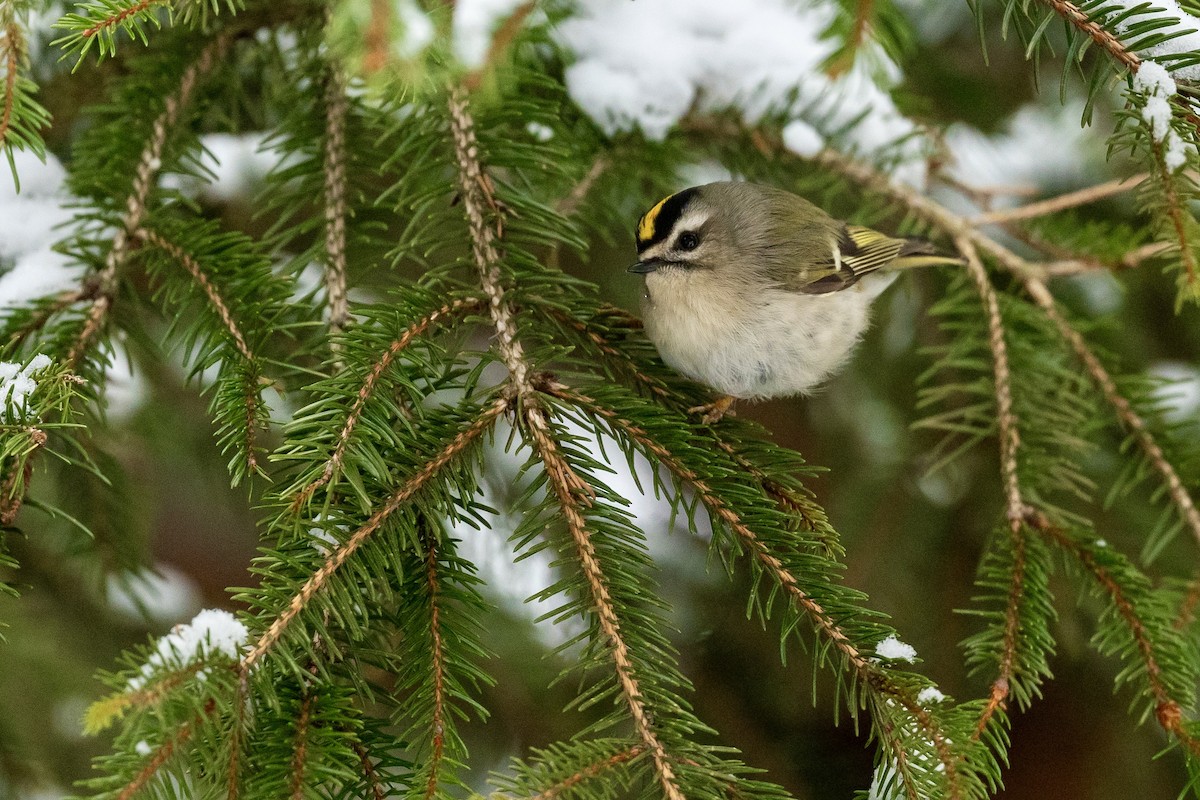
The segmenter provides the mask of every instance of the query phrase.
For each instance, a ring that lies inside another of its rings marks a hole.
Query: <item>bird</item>
[[[939,265],[963,265],[959,258],[938,254],[928,241],[888,236],[870,228],[839,221],[805,198],[776,187],[741,181],[722,181],[688,188],[662,199],[640,217],[635,233],[638,260],[627,270],[644,278],[641,306],[645,332],[668,367],[720,393],[716,401],[690,409],[710,424],[722,419],[737,399],[759,399],[808,394],[843,365],[868,326],[870,305],[899,269]]]

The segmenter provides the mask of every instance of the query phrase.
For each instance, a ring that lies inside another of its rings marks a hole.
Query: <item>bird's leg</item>
[[[727,414],[734,414],[732,408],[736,398],[730,395],[722,395],[712,402],[689,408],[687,412],[702,415],[701,421],[706,424],[713,424],[719,421]]]

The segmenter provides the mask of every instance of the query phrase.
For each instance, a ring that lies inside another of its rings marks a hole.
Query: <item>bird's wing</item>
[[[804,278],[795,289],[806,294],[822,294],[843,290],[853,285],[864,276],[889,265],[900,256],[908,242],[887,236],[867,227],[852,225],[844,225],[836,241],[832,243],[828,258],[821,260],[816,266],[805,271]]]

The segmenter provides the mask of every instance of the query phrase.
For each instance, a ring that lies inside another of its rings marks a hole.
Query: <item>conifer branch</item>
[[[360,762],[361,769],[371,793],[371,800],[387,800],[387,795],[375,767],[371,762],[371,757],[366,747],[360,741],[354,740],[351,745]]]
[[[1163,191],[1163,199],[1184,270],[1183,279],[1191,291],[1195,291],[1200,271],[1185,219],[1189,219],[1190,215],[1183,207],[1184,202],[1181,198],[1174,177],[1166,164],[1162,143],[1154,142],[1152,146],[1154,159]]]
[[[993,356],[994,389],[997,407],[1001,468],[1007,505],[1006,514],[1011,530],[1016,535],[1022,523],[1025,505],[1022,499],[1018,476],[1018,452],[1020,445],[1019,426],[1013,410],[1011,372],[1002,319],[996,294],[974,244],[967,237],[959,236],[954,239],[956,247],[965,258],[968,272],[984,304],[989,334],[989,347]]]
[[[997,712],[1006,710],[1012,683],[1015,673],[1015,665],[1021,626],[1020,605],[1023,597],[1027,565],[1026,550],[1026,535],[1024,526],[1019,523],[1010,527],[1013,550],[1013,563],[1009,578],[1009,590],[1004,612],[1004,626],[999,657],[999,665],[996,677],[992,680],[988,698],[979,716],[973,737],[976,741],[980,738]]]
[[[1163,672],[1146,624],[1120,584],[1106,568],[1098,562],[1090,550],[1082,546],[1062,529],[1052,524],[1044,515],[1032,510],[1027,517],[1028,523],[1085,567],[1111,602],[1128,629],[1146,670],[1146,678],[1155,702],[1155,717],[1161,727],[1187,748],[1193,757],[1200,757],[1200,741],[1189,732],[1184,723],[1183,710],[1179,702],[1172,697],[1163,680]]]
[[[293,512],[297,512],[320,487],[328,483],[342,464],[353,433],[361,418],[364,406],[373,394],[380,379],[398,355],[416,339],[424,334],[435,325],[454,321],[459,317],[479,309],[484,304],[480,298],[469,297],[456,299],[419,319],[411,325],[393,342],[374,365],[359,390],[354,402],[339,434],[335,449],[326,462],[321,476],[306,486],[298,493],[291,506]]]
[[[177,749],[187,742],[194,733],[197,725],[206,717],[212,714],[216,707],[215,699],[206,701],[202,714],[193,720],[180,725],[174,735],[152,753],[150,758],[137,774],[116,796],[116,800],[129,800],[142,790],[174,753]]]
[[[591,764],[577,771],[570,776],[552,785],[536,795],[531,796],[525,800],[554,800],[562,793],[585,781],[597,776],[611,769],[634,759],[645,751],[645,744],[637,744]]]
[[[500,257],[495,242],[502,224],[492,182],[480,162],[473,120],[469,111],[467,92],[456,86],[450,93],[449,104],[452,137],[454,141],[460,195],[470,230],[473,256],[481,286],[487,298],[489,311],[497,336],[497,347],[502,361],[509,372],[511,383],[521,404],[536,403],[536,397],[529,378],[529,367],[525,359],[523,347],[516,335],[516,320],[501,283]],[[485,204],[496,217],[496,230],[486,222],[484,209]]]
[[[425,800],[434,800],[437,794],[439,770],[443,759],[445,744],[445,721],[446,695],[445,656],[440,615],[439,581],[437,567],[437,544],[433,534],[425,537],[426,551],[426,578],[428,585],[430,609],[430,626],[432,669],[432,716],[430,721],[431,751],[427,767],[429,771],[425,792]]]
[[[661,398],[673,397],[672,393],[661,384],[661,382],[641,370],[628,353],[614,346],[611,342],[585,322],[554,307],[547,307],[546,312],[561,323],[570,327],[588,338],[604,356],[612,359],[649,391]]]
[[[273,647],[293,620],[302,612],[314,595],[322,589],[333,575],[350,557],[394,512],[407,503],[447,465],[489,430],[498,418],[509,409],[512,401],[508,394],[504,394],[483,410],[471,424],[462,430],[436,455],[425,464],[392,494],[381,508],[372,514],[365,524],[354,532],[351,537],[330,553],[322,567],[310,576],[241,661],[240,666],[243,676],[247,676],[251,667]]]
[[[1186,487],[1145,422],[1120,391],[1100,360],[1092,351],[1081,334],[1071,326],[1058,309],[1051,293],[1042,281],[1031,277],[1024,281],[1025,289],[1052,322],[1083,364],[1124,427],[1133,437],[1149,462],[1162,477],[1172,501],[1196,541],[1200,545],[1200,512]]]
[[[26,44],[23,33],[15,21],[9,21],[3,28],[4,37],[0,50],[5,66],[3,102],[0,108],[0,152],[10,146],[8,140],[17,98],[18,69],[25,56]]]
[[[948,742],[935,721],[910,693],[895,684],[877,664],[861,652],[822,606],[802,589],[796,577],[770,549],[699,475],[680,461],[666,448],[653,439],[644,429],[586,395],[559,382],[547,381],[541,387],[543,391],[606,421],[655,458],[668,470],[690,485],[710,512],[727,525],[747,546],[754,557],[767,571],[795,605],[810,618],[820,635],[837,649],[866,684],[888,695],[909,712],[934,744],[951,790],[951,797],[961,797],[956,759]]]
[[[21,344],[30,336],[43,329],[49,320],[69,307],[86,299],[94,299],[94,286],[86,286],[79,289],[60,293],[54,302],[37,309],[32,313],[30,319],[22,326],[14,330],[3,347],[7,350],[13,348]]]
[[[296,731],[294,739],[293,756],[291,767],[291,789],[290,794],[291,800],[304,800],[305,795],[304,778],[307,762],[307,753],[309,724],[314,696],[309,692],[305,690],[301,703],[299,715],[296,722]]]
[[[988,211],[973,216],[967,221],[972,225],[1001,224],[1036,218],[1072,208],[1092,203],[1096,201],[1128,192],[1140,185],[1150,176],[1146,172],[1129,177],[1115,179],[1079,190],[1065,193],[1051,198],[1008,209]]]
[[[138,228],[134,234],[135,238],[158,247],[178,262],[193,278],[200,287],[217,313],[242,357],[247,361],[254,362],[256,357],[250,350],[240,328],[218,289],[195,258],[181,247],[158,233],[147,228]]]
[[[347,111],[346,78],[340,66],[331,60],[326,78],[325,95],[324,196],[325,242],[325,280],[329,312],[329,325],[331,333],[336,334],[342,331],[349,319],[347,291],[346,244],[346,174],[345,127]]]
[[[170,691],[182,685],[203,668],[205,664],[197,662],[165,674],[160,678],[139,689],[109,696],[90,705],[85,714],[83,722],[84,732],[88,734],[98,733],[108,727],[131,707],[146,709],[154,706],[167,697]]]
[[[141,0],[115,13],[102,18],[81,33],[82,38],[89,39],[101,33],[111,31],[123,24],[131,18],[148,10],[155,5],[170,5],[173,0]]]
[[[151,137],[142,152],[137,165],[131,192],[126,199],[125,211],[106,255],[104,266],[97,276],[97,291],[83,328],[66,357],[67,365],[76,365],[105,321],[107,314],[115,299],[117,274],[128,256],[130,237],[139,230],[146,213],[149,195],[162,164],[161,159],[168,138],[179,118],[180,113],[190,102],[197,83],[209,73],[232,42],[232,33],[225,31],[216,36],[182,74],[178,89],[164,101],[164,109],[154,121]]]
[[[1135,53],[1127,49],[1119,39],[1102,26],[1089,18],[1079,7],[1069,0],[1041,0],[1058,15],[1087,36],[1116,61],[1134,73],[1140,68],[1141,58]]]
[[[541,410],[540,406],[525,406],[529,432],[536,450],[542,462],[572,538],[600,629],[607,642],[620,686],[638,734],[653,759],[660,784],[668,800],[685,800],[665,748],[655,731],[634,671],[628,647],[620,630],[620,623],[582,510],[583,504],[590,504],[595,495],[594,489],[578,474],[561,454],[555,439],[542,415],[535,416],[531,412]]]

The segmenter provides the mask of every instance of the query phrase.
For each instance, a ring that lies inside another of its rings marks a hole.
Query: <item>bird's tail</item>
[[[891,266],[895,268],[904,269],[943,265],[965,266],[965,262],[962,258],[938,254],[935,247],[930,242],[919,239],[906,239]]]

